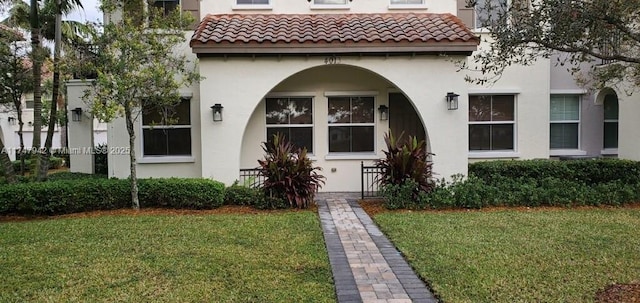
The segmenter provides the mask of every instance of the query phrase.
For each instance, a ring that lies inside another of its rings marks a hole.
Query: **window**
[[[329,149],[329,152],[373,152],[375,135],[374,130],[374,97],[332,97],[328,98]]]
[[[191,133],[190,110],[190,99],[182,99],[180,103],[174,108],[166,110],[147,110],[142,113],[142,120],[143,156],[191,156]]]
[[[152,4],[154,8],[159,9],[162,14],[162,16],[166,16],[170,14],[173,11],[177,9],[179,5],[179,1],[177,0],[155,0]]]
[[[316,5],[346,5],[348,0],[313,0],[313,4]]]
[[[269,4],[269,0],[236,0],[238,5],[267,5]]]
[[[551,95],[550,102],[550,149],[579,149],[580,104],[580,95]]]
[[[390,0],[390,4],[393,5],[420,5],[425,4],[425,0]]]
[[[26,100],[25,103],[25,108],[28,109],[33,109],[34,107],[34,100]]]
[[[486,27],[494,22],[498,20],[499,16],[504,14],[507,7],[507,0],[477,0],[474,8],[475,10],[475,14],[474,27],[477,28]]]
[[[606,95],[603,102],[604,108],[604,134],[603,147],[606,149],[613,149],[618,148],[618,126],[619,110],[617,97],[614,95]]]
[[[306,148],[309,153],[313,153],[313,120],[312,97],[283,97],[281,98],[266,98],[266,105],[267,140],[272,140],[273,136],[278,133],[282,134],[297,147],[302,148]]]
[[[512,95],[473,95],[469,97],[469,151],[496,150],[514,150],[515,102],[515,97]]]

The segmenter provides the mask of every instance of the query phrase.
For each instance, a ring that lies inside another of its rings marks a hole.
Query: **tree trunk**
[[[38,12],[38,0],[30,0],[31,10],[30,15],[31,21],[31,35],[33,74],[34,119],[33,124],[33,136],[32,149],[39,150],[41,146],[41,138],[40,133],[42,124],[41,109],[42,111],[41,92],[41,82],[42,74],[41,70],[44,50],[43,51],[40,45],[40,32]],[[40,169],[38,163],[36,163],[36,170]],[[36,160],[39,160],[39,157],[35,157]]]
[[[53,136],[57,120],[57,115],[58,99],[60,83],[59,63],[60,59],[61,25],[60,0],[56,0],[56,6],[55,35],[54,46],[53,79],[52,96],[48,128],[44,148],[44,152],[40,153],[40,168],[37,175],[37,181],[46,181],[49,167],[49,162],[51,154]]]
[[[12,184],[17,182],[15,174],[12,163],[7,152],[4,152],[5,148],[4,144],[2,140],[0,140],[0,151],[2,151],[0,154],[0,162],[2,165],[4,169],[4,175],[8,183]]]
[[[125,111],[125,115],[126,125],[129,137],[129,141],[130,169],[131,191],[132,206],[135,210],[139,210],[140,206],[138,196],[138,188],[136,170],[136,159],[134,146],[135,140],[135,133],[133,120],[132,115],[132,111],[128,102],[124,106]]]

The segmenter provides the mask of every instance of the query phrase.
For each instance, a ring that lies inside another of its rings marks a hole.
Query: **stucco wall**
[[[241,164],[253,168],[260,155],[259,142],[265,138],[262,99],[272,91],[291,91],[313,92],[318,100],[323,100],[325,91],[371,90],[379,92],[377,102],[386,102],[387,91],[395,87],[406,94],[421,114],[434,154],[434,170],[442,176],[448,176],[455,173],[467,173],[467,126],[466,122],[467,100],[467,86],[453,64],[442,58],[431,56],[411,57],[340,57],[340,66],[326,66],[324,57],[242,58],[203,58],[200,63],[201,74],[206,78],[201,84],[202,94],[209,96],[201,102],[201,115],[203,131],[202,152],[204,158],[212,160],[203,162],[202,175],[230,183],[237,179]],[[316,124],[316,163],[324,168],[324,173],[328,178],[324,191],[359,190],[359,163],[364,158],[359,156],[338,160],[327,157],[324,137],[326,126],[324,121]],[[461,94],[460,110],[447,111],[444,97],[449,90]],[[224,106],[224,121],[212,123],[210,105],[221,102]],[[383,148],[382,134],[387,128],[376,118],[377,127],[376,152]],[[315,106],[318,117],[326,117],[326,109]],[[336,172],[331,174],[331,168],[336,168]]]
[[[516,125],[515,152],[494,152],[490,151],[476,152],[469,152],[470,161],[500,159],[524,159],[549,158],[549,116],[550,104],[549,100],[550,92],[550,60],[541,58],[530,66],[511,66],[507,68],[497,81],[482,85],[469,84],[469,94],[512,94],[516,95],[515,121]],[[489,36],[483,35],[480,50],[488,47]],[[473,78],[477,78],[483,75],[469,70],[468,75]],[[469,63],[471,69],[477,66],[470,56]]]
[[[427,5],[390,6],[390,0],[378,0],[356,1],[349,2],[347,6],[332,6],[340,9],[322,9],[323,6],[315,5],[304,0],[295,1],[287,0],[271,0],[271,5],[267,6],[253,5],[235,5],[236,0],[210,0],[201,2],[201,16],[205,16],[208,13],[222,14],[231,13],[376,13],[392,11],[406,11],[405,8],[415,12],[422,12],[437,13],[450,12],[455,14],[456,10],[456,0],[443,0],[437,1],[427,0]]]
[[[629,96],[623,93],[618,92],[619,106],[619,130],[618,153],[619,158],[635,160],[640,162],[640,137],[639,133],[640,127],[640,119],[638,118],[640,111],[640,93],[636,90],[633,95]]]

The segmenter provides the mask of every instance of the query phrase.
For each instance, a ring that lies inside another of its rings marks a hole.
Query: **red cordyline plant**
[[[432,163],[428,158],[432,153],[427,152],[426,147],[426,142],[423,140],[418,141],[416,137],[410,136],[407,140],[403,140],[404,131],[396,138],[391,131],[384,136],[387,149],[384,153],[386,157],[377,161],[376,166],[382,169],[382,173],[378,180],[381,186],[390,185],[403,185],[409,180],[413,180],[418,187],[413,191],[416,198],[419,192],[431,192],[434,187],[434,183],[432,179]]]
[[[265,153],[265,160],[258,160],[260,167],[260,174],[264,176],[265,180],[262,188],[267,196],[284,199],[288,201],[291,207],[303,208],[307,208],[313,200],[316,192],[324,183],[324,177],[316,172],[322,168],[318,167],[313,167],[312,162],[307,156],[307,152],[306,148],[296,148],[281,134],[276,134],[271,141],[263,142],[262,147]]]

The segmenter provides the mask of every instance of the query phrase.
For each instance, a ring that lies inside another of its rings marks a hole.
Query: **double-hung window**
[[[270,0],[236,0],[236,4],[241,5],[268,5],[270,4]]]
[[[551,95],[550,102],[550,149],[579,149],[580,112],[580,95]]]
[[[272,140],[275,134],[279,134],[283,135],[298,148],[306,148],[309,153],[313,153],[313,103],[311,97],[280,97],[276,98],[266,98],[266,116],[267,140]]]
[[[329,147],[329,153],[354,152],[374,152],[374,147],[375,134],[374,125],[374,97],[370,96],[330,96],[328,100]]]
[[[515,95],[471,95],[469,98],[469,151],[514,151],[515,133]]]
[[[618,130],[619,108],[618,101],[616,96],[612,94],[605,96],[603,104],[604,106],[604,130],[603,147],[606,149],[614,149],[618,148]]]
[[[191,132],[190,109],[190,99],[182,99],[178,105],[173,108],[169,108],[162,110],[145,110],[142,114],[142,124],[143,156],[191,156]]]

